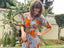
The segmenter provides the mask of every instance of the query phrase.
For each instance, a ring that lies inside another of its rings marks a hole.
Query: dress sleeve
[[[50,23],[50,22],[47,21],[43,15],[41,15],[41,20],[40,18],[41,22],[41,25],[45,26],[47,28],[51,28],[52,30],[52,27]]]
[[[25,15],[23,14],[22,18],[21,27],[25,27]]]

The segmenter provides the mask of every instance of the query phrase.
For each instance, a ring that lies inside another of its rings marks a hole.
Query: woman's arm
[[[45,34],[51,30],[51,28],[49,28],[45,29],[42,33],[41,31],[40,35],[44,35]]]
[[[52,29],[52,27],[50,23],[50,22],[47,21],[44,16],[42,16],[41,25],[45,26],[46,28],[42,33],[41,31],[41,35],[43,35],[48,32]]]
[[[24,33],[24,27],[21,26],[21,32]]]
[[[22,18],[21,29],[21,37],[24,43],[26,40],[26,33],[24,32],[25,24],[25,16],[24,14]]]
[[[35,35],[37,32],[37,35],[43,35],[50,31],[52,28],[51,24],[49,24],[51,23],[47,21],[44,16],[41,16],[41,20],[40,18],[41,24],[43,26],[47,28],[42,32],[41,33],[38,31],[36,31]]]
[[[25,23],[24,19],[25,21],[25,15],[23,14],[21,26],[21,31],[23,34],[24,31]]]
[[[41,36],[45,34],[51,30],[51,28],[48,28],[43,31],[44,32],[35,31],[35,35],[37,35]]]

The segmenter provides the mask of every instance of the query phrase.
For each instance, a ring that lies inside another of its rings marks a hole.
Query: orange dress
[[[26,12],[28,13],[24,13],[23,16],[22,20],[21,27],[24,27],[25,30],[23,31],[25,31],[27,40],[23,40],[22,47],[23,48],[40,48],[40,36],[37,36],[33,33],[36,31],[38,31],[38,27],[41,25],[45,26],[47,28],[52,28],[51,24],[45,19],[43,15],[42,14],[40,18],[37,18],[32,21],[30,17],[30,12]]]

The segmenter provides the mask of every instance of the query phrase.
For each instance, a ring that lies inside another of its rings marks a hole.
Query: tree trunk
[[[58,31],[58,43],[60,43],[60,38],[61,40],[60,36],[61,28],[59,26]]]

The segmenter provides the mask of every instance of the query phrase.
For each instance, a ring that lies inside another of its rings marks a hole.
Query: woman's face
[[[34,8],[34,15],[35,17],[38,13],[39,14],[40,9],[36,8]]]

